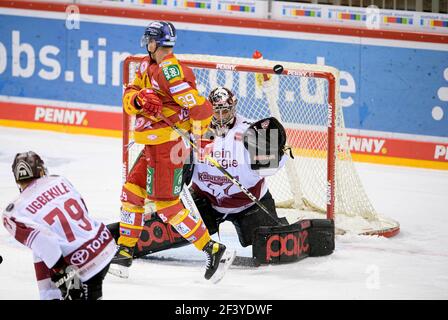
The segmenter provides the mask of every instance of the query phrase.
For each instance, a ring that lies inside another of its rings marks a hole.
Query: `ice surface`
[[[448,171],[442,171],[357,163],[357,168],[367,193],[378,212],[401,222],[401,234],[391,239],[351,235],[337,236],[336,249],[332,256],[317,258],[309,258],[297,263],[248,269],[232,266],[222,281],[217,286],[203,280],[205,257],[191,246],[166,251],[158,255],[175,260],[136,260],[131,268],[129,279],[121,279],[108,275],[104,284],[104,299],[362,299],[448,299]],[[119,217],[121,181],[121,140],[114,138],[106,138],[0,127],[0,212],[17,196],[18,192],[11,171],[11,163],[16,153],[31,150],[40,154],[46,162],[51,173],[66,176],[83,195],[91,215],[107,223],[118,221]],[[0,225],[0,252],[4,260],[0,267],[0,299],[38,299],[31,251],[19,244]],[[251,248],[241,248],[232,224],[225,222],[221,231],[221,241],[237,250],[239,255],[250,256]]]

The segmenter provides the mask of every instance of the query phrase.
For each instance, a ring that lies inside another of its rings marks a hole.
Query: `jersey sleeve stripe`
[[[26,246],[30,248],[31,248],[32,245],[34,241],[40,232],[41,231],[35,230],[33,231],[32,231],[27,240]]]
[[[27,226],[23,223],[19,222],[14,218],[11,218],[11,220],[16,226],[15,235],[13,236],[17,239],[16,240],[25,245],[27,245],[28,240],[31,234],[36,229]]]

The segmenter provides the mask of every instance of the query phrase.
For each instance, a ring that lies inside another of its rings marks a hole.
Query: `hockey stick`
[[[222,173],[235,185],[240,188],[240,189],[248,198],[254,202],[273,220],[280,225],[284,225],[277,217],[273,216],[263,204],[246,188],[234,177],[225,169],[219,164],[219,162],[212,157],[206,153],[205,158],[211,163]],[[170,126],[174,130],[181,136],[188,141],[195,151],[199,153],[200,151],[198,147],[190,138],[185,132],[178,128],[178,127],[162,114],[159,114],[160,118]]]
[[[146,255],[141,257],[141,259],[150,261],[154,263],[167,264],[186,265],[190,266],[195,263],[199,264],[203,264],[202,261],[185,258],[179,258],[167,256],[157,255]],[[255,268],[260,267],[260,263],[256,261],[256,259],[252,257],[242,256],[237,255],[233,261],[231,265],[232,268]]]
[[[192,212],[193,212],[200,215],[200,213],[195,203],[189,190],[187,185],[184,182],[184,184],[181,191],[180,196],[182,202],[185,207],[186,208]]]

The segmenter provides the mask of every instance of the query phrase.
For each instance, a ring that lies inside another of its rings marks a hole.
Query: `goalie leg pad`
[[[134,250],[134,258],[141,257],[153,253],[173,248],[174,248],[191,244],[185,239],[170,225],[163,222],[158,215],[154,215],[154,216],[146,220],[142,231],[140,237]],[[119,236],[119,223],[112,223],[107,226],[116,241]]]
[[[334,221],[325,219],[312,219],[308,220],[302,220],[287,226],[259,227],[255,232],[253,244],[253,256],[258,263],[263,264],[280,264],[298,261],[310,256],[314,257],[327,255],[332,253],[334,249]]]
[[[312,257],[323,256],[331,254],[335,248],[335,226],[333,220],[323,219],[311,219],[311,227],[309,230],[309,239],[310,249],[309,256]]]
[[[259,227],[255,232],[253,244],[253,256],[259,264],[279,264],[293,262],[300,260],[307,257],[309,253],[308,231],[306,229],[311,225],[307,219],[306,221],[300,221],[290,225],[286,226]]]

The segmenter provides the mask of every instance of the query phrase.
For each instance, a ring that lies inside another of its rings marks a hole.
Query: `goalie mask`
[[[40,178],[48,174],[47,169],[43,161],[39,155],[32,151],[21,153],[16,154],[12,165],[12,169],[16,183],[21,183],[31,181],[29,180]]]
[[[213,105],[213,115],[211,123],[212,128],[213,128],[218,136],[224,136],[233,125],[236,113],[236,108],[237,100],[233,93],[228,89],[224,87],[218,87],[210,92],[208,99]]]

